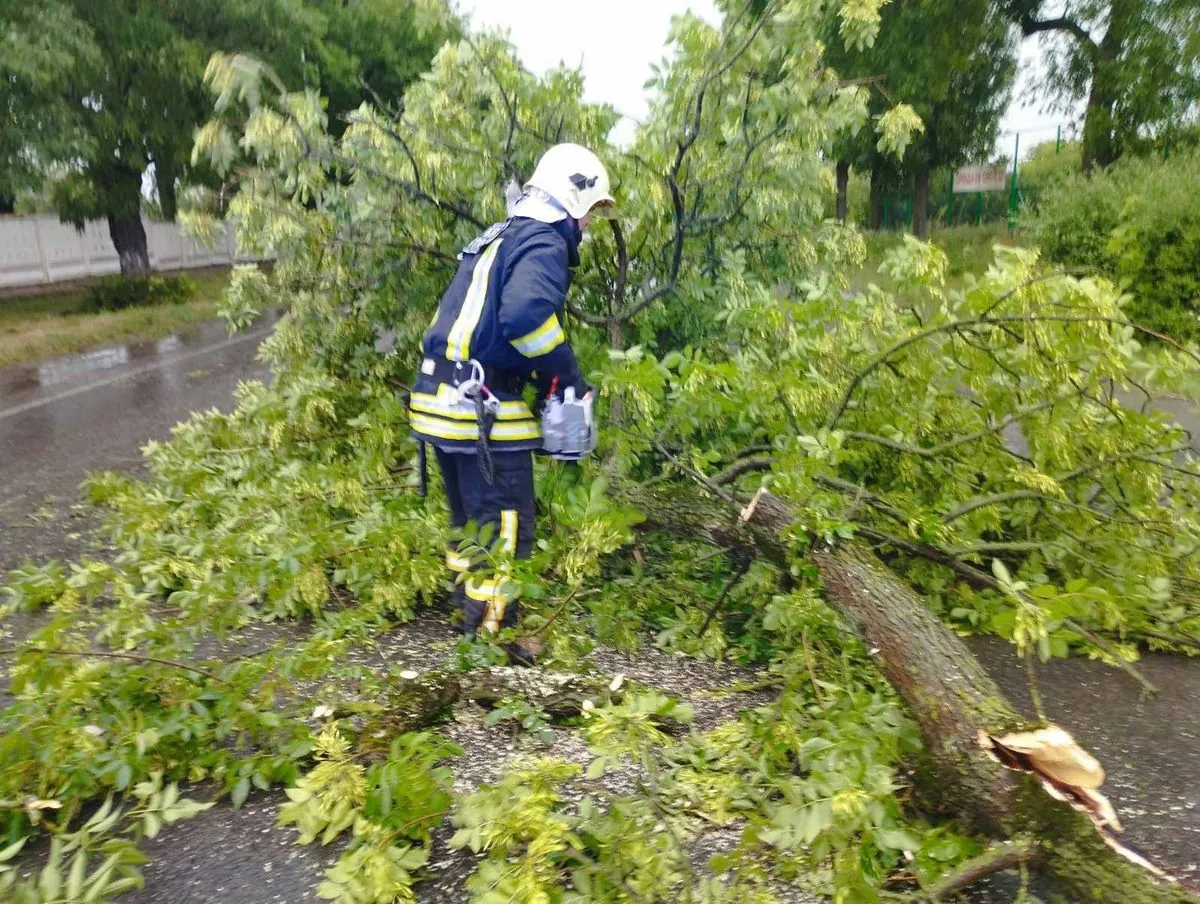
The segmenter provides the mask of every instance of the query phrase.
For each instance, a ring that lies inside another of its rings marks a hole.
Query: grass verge
[[[220,296],[230,280],[227,269],[210,269],[187,274],[198,287],[194,298],[187,303],[149,306],[95,314],[79,313],[85,292],[83,287],[35,296],[0,299],[0,367],[24,364],[113,344],[162,337],[185,325],[215,317]]]
[[[944,251],[948,257],[947,288],[961,288],[966,274],[981,275],[994,258],[994,245],[1029,246],[1031,239],[1020,234],[1013,238],[1004,225],[986,225],[982,226],[968,226],[931,230],[930,241]],[[872,284],[891,292],[894,288],[888,277],[878,271],[886,252],[902,243],[903,233],[896,232],[866,233],[868,257],[862,269],[851,277],[851,290],[860,292]]]

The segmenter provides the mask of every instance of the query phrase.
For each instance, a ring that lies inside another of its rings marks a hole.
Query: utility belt
[[[479,380],[488,391],[510,395],[521,395],[527,382],[526,376],[515,371],[480,365],[476,361],[458,362],[438,358],[425,357],[421,366],[421,373],[439,382],[455,387],[473,380]]]
[[[490,439],[495,428],[500,440],[513,439],[527,441],[539,438],[540,432],[521,396],[526,380],[524,375],[512,371],[486,366],[474,359],[464,362],[426,357],[421,363],[420,374],[438,385],[436,394],[414,392],[409,398],[412,421],[418,435],[442,436],[453,440],[458,433],[463,440],[472,435],[482,474],[488,484],[494,484],[495,476]],[[423,440],[419,446],[420,492],[425,496],[426,478],[425,448]],[[476,421],[470,430],[464,430],[464,417]],[[501,399],[498,394],[517,398]]]

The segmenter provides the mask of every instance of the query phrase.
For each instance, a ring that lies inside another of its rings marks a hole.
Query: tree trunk
[[[1113,904],[1150,904],[1154,902],[1196,902],[1195,898],[1176,886],[1156,881],[1149,871],[1128,861],[1113,849],[1085,813],[1051,797],[1032,773],[1004,766],[984,745],[988,739],[1034,728],[1016,712],[961,640],[938,620],[916,594],[870,552],[852,542],[840,548],[817,547],[808,556],[820,571],[826,601],[843,615],[870,648],[878,649],[880,665],[920,727],[928,756],[928,766],[918,777],[926,797],[979,831],[1006,840],[1032,836],[1037,864],[1071,900]],[[770,494],[760,494],[743,513],[746,523],[733,523],[729,508],[707,498],[701,491],[631,488],[622,492],[648,516],[644,527],[707,539],[721,546],[761,554],[777,562],[786,562],[789,550],[782,536],[795,519],[788,506]]]
[[[610,349],[621,351],[625,350],[625,344],[622,325],[617,317],[611,316],[607,324],[608,336]],[[608,416],[611,425],[617,427],[623,427],[625,423],[623,401],[620,397],[612,398],[609,408]]]
[[[1085,173],[1090,173],[1097,167],[1104,168],[1114,162],[1117,156],[1113,133],[1113,110],[1115,101],[1106,88],[1107,76],[1104,64],[1100,63],[1094,68],[1091,88],[1089,92],[1082,135],[1082,168]]]
[[[162,219],[174,223],[177,215],[177,190],[176,186],[177,174],[173,168],[159,160],[155,161],[155,177]]]
[[[1104,168],[1116,161],[1121,154],[1121,139],[1117,132],[1116,106],[1121,88],[1122,74],[1121,56],[1130,33],[1136,24],[1137,17],[1142,14],[1140,4],[1135,0],[1113,0],[1105,33],[1092,57],[1092,76],[1085,116],[1082,139],[1083,170],[1088,173],[1097,167]]]
[[[119,257],[121,274],[126,277],[140,277],[148,275],[150,271],[147,236],[139,213],[129,216],[109,214],[107,218],[111,238]]]
[[[882,228],[883,222],[884,200],[883,196],[882,173],[877,169],[873,168],[871,172],[869,207],[869,227],[871,231],[878,231]]]
[[[118,255],[122,275],[126,277],[139,277],[148,275],[150,268],[146,233],[141,218],[141,188],[142,172],[132,167],[118,164],[104,171],[103,178],[108,199],[106,214],[111,238]]]
[[[929,218],[928,214],[930,190],[930,169],[928,165],[922,164],[917,167],[914,177],[913,206],[912,215],[912,229],[915,236],[923,241],[928,240],[929,230]]]
[[[836,182],[837,186],[836,203],[836,218],[845,225],[848,215],[848,187],[850,168],[849,162],[840,160],[836,163]]]

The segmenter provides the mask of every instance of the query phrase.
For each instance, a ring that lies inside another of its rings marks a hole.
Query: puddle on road
[[[218,344],[230,338],[225,321],[213,320],[192,325],[176,333],[155,340],[142,340],[46,360],[37,364],[21,365],[0,370],[0,403],[28,399],[43,391],[91,381],[108,373],[128,367],[134,367],[193,348]],[[257,331],[274,324],[282,311],[271,311],[260,318],[249,331]]]
[[[130,364],[136,364],[170,354],[193,345],[205,344],[225,338],[227,334],[223,323],[206,323],[199,326],[155,340],[144,340],[46,360],[38,364],[17,366],[0,371],[0,401],[13,395],[39,389],[45,389],[76,381]]]

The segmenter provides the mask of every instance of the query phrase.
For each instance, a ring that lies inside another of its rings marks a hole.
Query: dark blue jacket
[[[560,390],[573,385],[581,392],[585,385],[575,356],[562,328],[561,316],[573,269],[578,263],[579,228],[570,217],[552,225],[528,218],[515,218],[491,227],[464,249],[458,270],[421,342],[424,359],[409,404],[414,435],[440,447],[468,451],[475,449],[477,426],[472,407],[458,398],[453,385],[436,376],[444,373],[446,361],[463,363],[463,376],[470,374],[469,360],[526,378],[544,394],[556,377]],[[500,450],[534,449],[540,447],[540,426],[518,391],[490,386],[503,403],[489,442]]]

